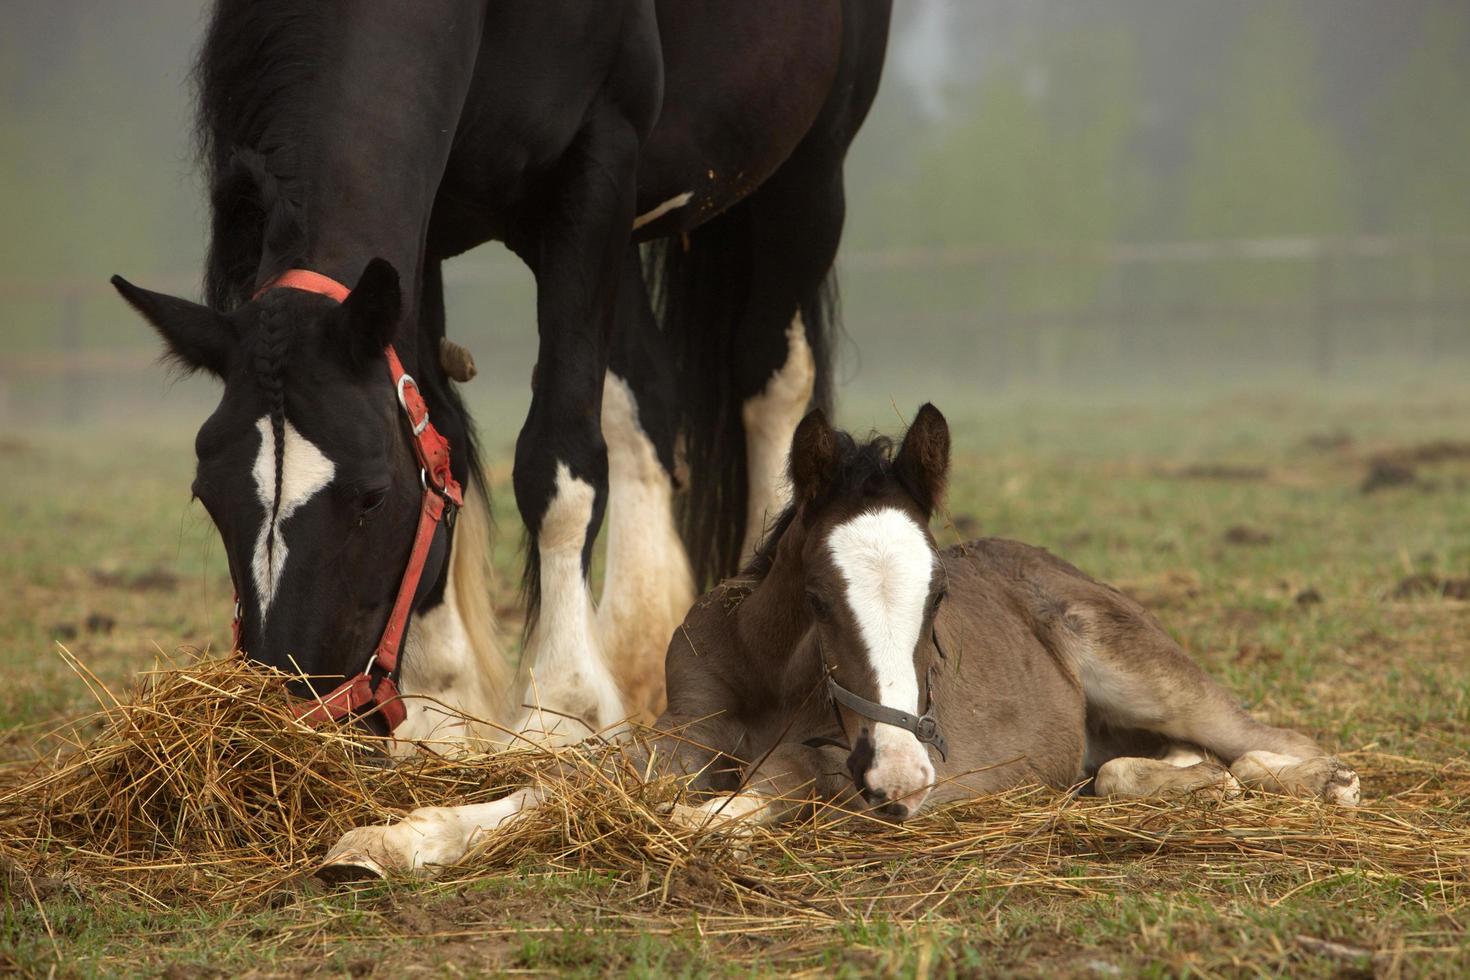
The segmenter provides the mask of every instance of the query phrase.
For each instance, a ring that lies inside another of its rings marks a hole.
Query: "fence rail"
[[[1289,237],[1134,243],[1052,243],[1020,248],[996,246],[905,248],[843,252],[838,269],[849,280],[863,276],[871,288],[875,275],[916,273],[955,274],[970,271],[981,301],[962,311],[929,312],[916,308],[914,315],[954,330],[957,323],[976,332],[1060,329],[1168,320],[1183,326],[1208,319],[1291,317],[1306,321],[1315,369],[1324,376],[1334,371],[1337,323],[1349,317],[1394,317],[1437,324],[1426,332],[1470,328],[1470,236]],[[21,378],[83,381],[89,377],[146,372],[157,362],[153,348],[83,342],[83,305],[112,294],[106,281],[74,278],[28,279],[0,279],[0,303],[54,308],[54,319],[45,331],[45,343],[21,344],[0,361],[0,397]],[[1187,299],[1161,297],[1157,288],[1179,269],[1241,264],[1312,269],[1307,303],[1284,304],[1197,292]],[[1011,286],[1021,270],[1040,270],[1064,283],[1070,273],[1090,269],[1113,275],[1112,284],[1089,301],[1036,309],[1012,301]],[[1422,272],[1407,277],[1397,295],[1344,297],[1339,272],[1347,262],[1415,259]],[[455,262],[445,272],[450,288],[491,287],[524,280],[526,274],[512,262]],[[198,275],[177,273],[150,277],[149,286],[185,295],[197,293]]]

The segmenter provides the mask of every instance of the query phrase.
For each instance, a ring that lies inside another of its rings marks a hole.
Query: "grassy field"
[[[1470,806],[1450,791],[1470,783],[1470,389],[1435,384],[1392,391],[1175,396],[1100,405],[1035,397],[972,407],[948,399],[957,453],[942,541],[994,533],[1040,544],[1143,599],[1187,647],[1264,719],[1314,735],[1360,768],[1367,807],[1409,834],[1470,836]],[[534,860],[468,881],[387,884],[336,892],[296,879],[263,899],[231,904],[161,903],[49,869],[4,868],[0,968],[38,975],[220,975],[325,972],[357,976],[515,971],[666,975],[832,973],[856,975],[1465,975],[1470,972],[1470,869],[1462,857],[1426,877],[1387,871],[1379,854],[1300,858],[1287,836],[1234,862],[1171,859],[1172,837],[1155,819],[1143,848],[1061,850],[1031,877],[976,859],[967,887],[943,902],[856,904],[840,916],[810,910],[767,936],[718,926],[723,900],[703,898],[695,873],[663,887],[625,866]],[[230,590],[214,535],[200,507],[188,503],[191,433],[123,428],[12,435],[0,443],[5,546],[0,556],[0,713],[6,756],[19,759],[49,722],[93,708],[89,693],[54,652],[58,641],[118,688],[164,650],[226,641]],[[504,606],[512,606],[517,539],[503,451],[494,465]],[[858,427],[897,428],[894,409],[850,398],[845,420]],[[757,849],[751,867],[777,876],[795,860],[778,849]],[[1180,803],[1180,826],[1220,825],[1214,811]],[[901,876],[903,859],[889,851],[871,874]],[[1321,814],[1324,838],[1358,817]]]

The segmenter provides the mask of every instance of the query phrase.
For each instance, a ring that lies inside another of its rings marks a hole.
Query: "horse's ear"
[[[932,514],[942,501],[946,485],[950,461],[950,436],[948,424],[941,412],[930,403],[925,403],[918,411],[905,436],[894,463],[894,470],[898,479],[926,512]]]
[[[228,371],[230,358],[238,339],[236,332],[228,319],[205,306],[176,297],[141,288],[116,275],[109,280],[122,298],[149,322],[164,340],[168,356],[187,371],[204,370],[223,380]]]
[[[349,337],[347,341],[359,360],[367,362],[377,359],[394,338],[401,315],[402,303],[398,274],[390,262],[381,258],[373,258],[366,266],[355,287],[343,304],[343,318]]]
[[[837,458],[836,434],[821,409],[813,409],[800,423],[794,433],[788,464],[795,501],[799,504],[809,503],[823,494],[830,485],[835,473]]]

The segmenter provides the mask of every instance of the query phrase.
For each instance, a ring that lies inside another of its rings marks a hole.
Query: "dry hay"
[[[1456,916],[1470,903],[1470,764],[1461,759],[1440,766],[1366,751],[1346,757],[1364,774],[1365,805],[1353,811],[1255,794],[1236,801],[1105,801],[1031,787],[940,810],[897,828],[862,817],[817,819],[737,838],[676,827],[659,813],[679,788],[666,781],[646,787],[614,749],[522,750],[463,761],[427,756],[388,765],[369,739],[344,727],[314,730],[293,721],[278,676],[228,660],[207,660],[148,672],[130,699],[105,702],[85,739],[74,724],[42,762],[0,770],[0,849],[9,868],[135,894],[162,904],[257,900],[308,872],[339,834],[355,825],[390,820],[412,806],[486,802],[536,777],[554,783],[549,803],[505,829],[443,877],[451,883],[515,871],[552,876],[592,871],[622,883],[629,927],[649,928],[651,909],[694,909],[709,936],[730,935],[795,949],[824,929],[874,914],[981,917],[1015,890],[1057,898],[1104,897],[1134,886],[1224,894],[1240,884],[1271,903],[1340,877],[1390,882]]]

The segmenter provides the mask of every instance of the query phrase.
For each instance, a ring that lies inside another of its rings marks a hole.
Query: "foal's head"
[[[324,693],[336,679],[360,670],[386,622],[410,549],[421,498],[419,471],[382,354],[399,324],[401,300],[398,278],[390,264],[374,259],[344,303],[292,288],[273,289],[229,314],[113,279],[118,292],[161,334],[169,355],[187,370],[203,370],[223,382],[222,400],[196,436],[197,468],[193,488],[220,532],[241,607],[241,645],[253,659],[282,669],[324,676],[316,685]],[[446,549],[441,543],[425,566],[423,585],[439,579]]]
[[[819,411],[809,414],[794,434],[790,463],[796,521],[802,522],[801,577],[812,628],[827,668],[839,686],[862,700],[917,717],[928,711],[928,669],[933,657],[932,622],[944,594],[945,578],[928,522],[942,495],[948,470],[950,442],[947,422],[938,410],[927,404],[920,409],[895,454],[886,438],[860,445],[832,427]],[[918,810],[936,776],[927,750],[913,732],[839,702],[837,709],[851,749],[848,765],[859,790],[884,815],[901,821]]]

